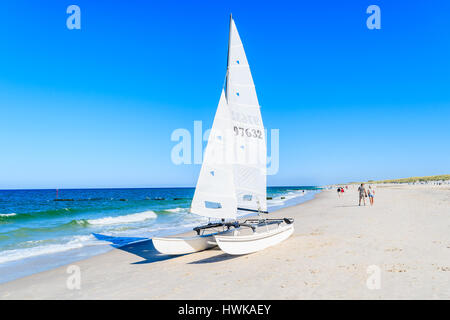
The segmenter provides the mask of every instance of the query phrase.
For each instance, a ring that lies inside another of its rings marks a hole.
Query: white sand
[[[275,215],[295,217],[295,232],[293,236],[281,244],[258,253],[236,257],[229,256],[216,249],[156,262],[151,262],[142,257],[153,255],[147,243],[135,244],[122,250],[116,249],[105,254],[77,262],[81,272],[81,290],[69,290],[66,285],[68,276],[65,266],[0,285],[0,298],[5,299],[410,299],[450,299],[450,188],[433,186],[404,186],[378,186],[374,206],[357,207],[357,190],[349,190],[339,200],[335,190],[323,192],[315,199],[306,203],[277,211]],[[368,276],[367,268],[373,264],[380,270],[380,289],[369,289],[366,284]]]

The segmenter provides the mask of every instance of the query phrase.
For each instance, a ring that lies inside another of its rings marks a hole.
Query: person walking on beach
[[[370,187],[372,186],[369,186],[368,191],[368,195],[371,206],[373,206],[374,200],[374,198],[375,190]]]
[[[367,193],[365,188],[364,187],[364,183],[361,183],[361,184],[358,189],[359,193],[359,206],[361,206],[361,200],[365,201],[364,202],[364,206],[366,206],[366,202],[365,197],[367,197]]]
[[[341,189],[339,186],[337,189],[338,197],[340,198],[341,193]]]

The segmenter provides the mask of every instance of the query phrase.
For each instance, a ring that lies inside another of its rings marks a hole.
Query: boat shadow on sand
[[[148,238],[130,237],[116,237],[92,233],[98,240],[110,242],[110,245],[116,249],[122,250],[145,259],[141,261],[132,263],[133,264],[146,264],[170,259],[182,256],[183,255],[167,255],[159,253],[155,248],[153,244],[152,239]],[[214,263],[228,260],[238,257],[222,253],[214,256],[195,261],[190,262],[187,264],[201,264]],[[207,251],[217,253],[223,252],[218,249],[218,248],[214,248]]]
[[[179,256],[171,256],[162,254],[158,252],[155,248],[151,239],[150,238],[128,237],[117,237],[98,234],[92,233],[98,240],[110,242],[110,245],[116,249],[128,252],[144,259],[144,260],[137,262],[131,264],[144,264],[156,262],[171,259]]]
[[[217,255],[199,260],[190,262],[187,264],[202,264],[215,263],[219,262],[233,259],[239,257],[235,255],[231,255],[224,253]],[[209,249],[208,251],[216,253],[222,252],[220,249],[216,248],[212,249]]]

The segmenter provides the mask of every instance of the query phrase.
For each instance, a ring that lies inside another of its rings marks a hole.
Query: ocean
[[[187,231],[200,224],[207,222],[206,218],[189,213],[189,208],[194,192],[194,188],[147,188],[145,189],[77,189],[54,190],[0,190],[0,283],[83,259],[137,241]],[[315,187],[296,186],[298,187],[268,187],[267,191],[269,212],[283,207],[300,203],[312,198],[320,190]]]

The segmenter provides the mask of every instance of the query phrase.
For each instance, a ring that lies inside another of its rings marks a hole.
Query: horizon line
[[[171,186],[173,187],[168,186],[164,187],[162,186],[160,187],[85,187],[63,188],[16,188],[6,189],[0,188],[0,191],[25,191],[44,190],[42,191],[49,190],[100,190],[100,189],[104,190],[111,189],[109,190],[126,189],[173,189],[178,188],[183,189],[192,188],[196,189],[196,186]],[[270,185],[269,187],[319,187],[321,186],[315,185]]]

